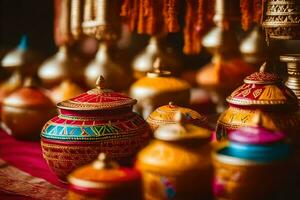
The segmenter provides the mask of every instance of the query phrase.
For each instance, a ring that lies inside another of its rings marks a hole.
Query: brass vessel
[[[109,160],[105,153],[100,153],[97,159],[93,162],[87,165],[81,167],[72,172],[68,177],[69,187],[68,200],[93,200],[97,199],[106,200],[142,200],[142,194],[141,175],[136,169],[120,167],[116,162]]]
[[[161,64],[159,59],[155,61],[154,68],[155,68],[152,72],[148,72],[146,77],[144,77],[138,80],[131,86],[130,91],[130,96],[138,100],[135,110],[139,113],[146,119],[154,110],[160,106],[167,104],[172,101],[176,104],[186,106],[189,104],[190,98],[190,85],[185,81],[178,78],[173,77],[169,71],[160,70]]]
[[[166,70],[170,71],[173,75],[178,75],[181,65],[180,61],[171,48],[169,51],[164,47],[164,41],[162,41],[166,38],[159,36],[152,36],[149,41],[149,43],[144,50],[137,55],[133,61],[132,66],[134,73],[134,78],[138,79],[143,77],[146,76],[147,72],[149,72],[153,70],[153,65],[156,59],[159,58],[163,64],[163,66],[162,70]]]
[[[3,101],[1,117],[3,122],[9,133],[18,139],[31,140],[35,140],[40,138],[40,132],[43,126],[49,119],[55,115],[56,111],[54,104],[46,94],[44,90],[33,85],[31,79],[27,79],[24,83],[23,87],[17,90],[5,98]]]
[[[267,38],[274,39],[289,40],[293,39],[294,40],[300,39],[300,5],[298,0],[268,0],[266,3],[263,23],[262,24],[266,32]]]
[[[288,55],[284,55],[280,56],[280,60],[283,62],[287,63],[287,69],[288,75],[287,79],[285,83],[286,86],[293,90],[297,97],[299,102],[300,102],[300,54],[286,54]]]
[[[79,95],[79,94],[83,93],[83,90],[75,83],[69,80],[64,80],[61,84],[51,89],[50,94],[50,96],[53,102],[58,103],[74,97]]]
[[[171,124],[159,127],[154,134],[155,140],[154,140],[138,154],[136,165],[136,168],[140,170],[143,176],[144,190],[146,200],[158,199],[162,200],[173,199],[183,200],[206,199],[211,199],[211,189],[212,167],[210,156],[210,151],[211,149],[209,144],[210,138],[210,131],[199,127],[184,121],[187,116],[179,112],[174,116],[177,123],[175,124]]]
[[[86,83],[89,87],[93,87],[96,81],[99,76],[99,74],[103,75],[104,77],[107,81],[106,83],[107,87],[114,89],[112,90],[120,91],[128,89],[130,84],[132,83],[133,79],[130,75],[130,74],[125,71],[125,68],[116,63],[112,57],[111,53],[112,54],[110,46],[107,42],[103,42],[99,44],[99,49],[96,55],[95,59],[90,62],[84,72]]]
[[[177,112],[179,112],[187,116],[186,119],[188,122],[202,127],[208,127],[208,122],[206,117],[191,109],[186,107],[182,107],[178,106],[172,102],[168,102],[170,103],[167,105],[161,106],[151,113],[147,119],[147,121],[153,131],[154,131],[161,126],[177,123],[174,121],[174,117]]]
[[[267,47],[264,34],[263,33],[260,26],[256,25],[248,35],[242,40],[239,48],[244,60],[248,63],[253,65],[258,68],[265,61],[267,52]]]
[[[71,47],[66,45],[62,45],[64,46],[60,46],[58,52],[53,56],[45,61],[40,67],[38,71],[38,75],[46,86],[54,86],[60,84],[63,80],[68,79],[69,79],[81,85],[83,84],[83,72],[85,63],[81,60],[79,55],[77,55],[72,52],[71,51]]]
[[[23,78],[26,76],[34,76],[36,73],[37,69],[41,62],[41,56],[37,53],[29,48],[27,35],[26,37],[26,35],[21,38],[21,39],[17,47],[10,51],[2,58],[1,63],[2,67],[6,70],[12,72],[17,71],[15,70],[19,71]]]
[[[231,27],[232,10],[230,1],[218,0],[215,5],[215,12],[214,21],[216,25],[207,35],[205,35],[202,41],[203,46],[209,50],[213,55],[211,63],[207,64],[198,71],[196,79],[199,85],[200,86],[210,91],[212,96],[213,101],[217,104],[217,112],[222,112],[225,108],[226,103],[225,100],[226,96],[236,87],[241,83],[244,77],[255,71],[255,68],[242,60],[239,50],[239,46],[237,38]]]

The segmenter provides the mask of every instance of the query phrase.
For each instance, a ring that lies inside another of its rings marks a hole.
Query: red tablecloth
[[[0,164],[0,199],[32,199],[29,194],[21,194],[31,189],[39,190],[39,187],[45,191],[43,192],[47,192],[47,189],[52,190],[57,190],[61,189],[62,193],[65,192],[66,185],[60,183],[53,173],[51,172],[42,156],[40,142],[19,141],[8,135],[2,130],[0,128],[0,158],[2,161],[2,165]],[[15,180],[15,178],[19,178],[17,182],[20,182],[20,186],[12,180]],[[30,189],[26,188],[30,186]],[[51,197],[47,198],[51,200]],[[24,188],[22,191],[22,186]],[[16,190],[16,193],[13,191]]]

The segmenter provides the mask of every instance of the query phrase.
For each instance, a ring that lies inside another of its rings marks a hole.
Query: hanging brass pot
[[[60,46],[58,52],[53,56],[45,61],[40,67],[38,71],[38,75],[46,86],[54,86],[60,84],[63,80],[68,79],[69,79],[77,83],[82,84],[83,82],[83,69],[85,63],[80,59],[80,57],[72,52],[70,46],[62,45],[64,46]]]
[[[162,70],[167,70],[171,72],[172,74],[176,75],[179,73],[181,65],[180,61],[173,51],[167,51],[163,44],[163,40],[165,39],[158,36],[152,36],[149,41],[149,43],[143,51],[137,55],[132,64],[132,66],[134,73],[134,77],[137,79],[144,77],[146,73],[153,70],[153,66],[154,62],[157,58],[159,58],[163,64],[163,66]]]
[[[114,89],[112,90],[120,91],[128,89],[130,84],[131,84],[133,79],[130,75],[130,73],[125,72],[125,68],[116,63],[112,57],[112,54],[111,47],[107,42],[103,42],[99,44],[99,49],[94,60],[90,62],[84,72],[86,83],[89,87],[93,87],[100,73],[101,74],[102,74],[107,81],[106,83],[107,87]]]

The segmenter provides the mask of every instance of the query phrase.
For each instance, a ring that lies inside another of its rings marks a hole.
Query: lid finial
[[[96,87],[100,89],[104,89],[105,87],[105,80],[103,76],[101,75],[100,75],[96,82]]]
[[[114,169],[119,167],[119,165],[115,162],[110,160],[105,153],[104,154],[103,152],[98,155],[98,159],[97,160],[92,163],[94,164],[92,164],[94,168],[99,170],[104,169]]]
[[[23,86],[26,87],[33,87],[35,85],[33,80],[32,77],[27,77],[24,81],[24,82]]]

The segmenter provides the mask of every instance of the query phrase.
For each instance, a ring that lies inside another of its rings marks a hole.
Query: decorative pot
[[[149,43],[146,47],[145,50],[138,54],[134,60],[132,64],[132,66],[134,73],[134,78],[139,79],[145,76],[146,76],[147,72],[153,71],[153,65],[156,59],[159,58],[164,65],[163,69],[161,70],[166,70],[171,72],[172,74],[177,75],[179,73],[181,65],[180,61],[173,51],[172,50],[168,52],[164,46],[163,43],[164,38],[162,38],[158,36],[152,36],[149,41]]]
[[[272,39],[291,40],[295,40],[300,39],[300,3],[296,0],[268,0],[266,3],[265,10],[264,19],[262,24],[266,32],[267,37]]]
[[[136,165],[137,169],[141,171],[143,178],[145,197],[146,200],[155,199],[165,200],[170,199],[190,200],[199,199],[211,199],[211,190],[210,186],[212,175],[212,167],[210,157],[210,151],[211,149],[209,144],[211,132],[208,130],[188,123],[184,124],[185,116],[179,112],[175,115],[177,122],[176,124],[171,124],[159,127],[155,132],[154,135],[156,139],[154,140],[138,154]]]
[[[299,115],[297,98],[291,89],[285,86],[279,76],[272,73],[266,72],[264,66],[262,66],[261,71],[252,74],[244,79],[244,84],[238,88],[226,99],[229,104],[229,108],[222,113],[218,120],[216,130],[219,141],[224,138],[233,130],[235,130],[241,127],[261,125],[261,126],[271,130],[281,130],[290,136],[293,142],[299,143],[300,120]]]
[[[33,86],[31,80],[27,79],[24,84],[24,87],[18,89],[3,100],[2,110],[1,117],[3,122],[9,133],[13,135],[16,139],[32,140],[36,140],[40,138],[39,135],[42,128],[45,123],[55,115],[55,107],[53,103],[49,97],[45,93],[45,91],[40,88]]]
[[[144,118],[147,118],[156,108],[167,104],[171,101],[179,105],[188,106],[190,99],[190,85],[185,81],[178,78],[172,77],[170,72],[166,71],[160,70],[161,64],[159,58],[155,64],[155,68],[153,72],[148,72],[146,77],[144,77],[138,80],[131,86],[130,91],[130,96],[137,99],[138,103],[135,108],[137,112],[141,113]]]
[[[216,199],[225,200],[251,200],[255,199],[259,200],[272,199],[285,199],[288,185],[289,171],[290,167],[291,149],[289,145],[284,142],[284,134],[280,132],[276,132],[270,131],[261,127],[246,127],[232,133],[229,137],[230,143],[224,147],[222,147],[213,153],[213,162],[215,170],[214,181],[213,185],[214,195]]]
[[[147,144],[150,136],[150,129],[146,122],[138,115],[131,110],[136,101],[120,93],[104,88],[104,79],[101,75],[97,82],[97,88],[91,90],[71,99],[57,104],[59,115],[55,117],[46,123],[41,133],[41,140],[43,155],[52,171],[63,181],[71,171],[80,166],[88,163],[95,159],[100,152],[106,153],[109,157],[118,161],[122,164],[130,165],[135,155],[143,146]]]
[[[107,159],[105,154],[101,153],[98,158],[93,163],[89,164],[77,169],[68,176],[69,186],[68,200],[83,200],[81,199],[90,200],[100,199],[103,200],[142,200],[142,185],[141,174],[137,170],[129,168],[120,167],[116,162],[110,161]]]
[[[287,63],[287,69],[288,75],[287,79],[285,83],[286,86],[293,90],[293,91],[296,95],[298,99],[299,102],[300,100],[300,54],[286,54],[288,55],[284,55],[280,56],[280,60]]]
[[[174,124],[177,122],[174,119],[175,113],[179,112],[187,116],[186,118],[188,122],[198,126],[204,127],[208,127],[208,122],[206,117],[193,110],[189,108],[177,106],[173,102],[169,102],[169,104],[167,105],[161,106],[151,113],[147,119],[147,121],[153,131],[154,131],[161,126],[165,125]]]

